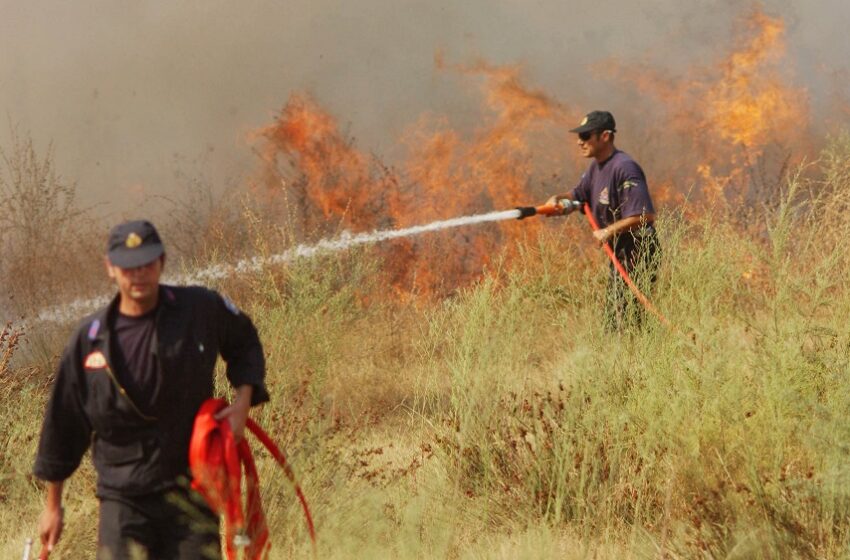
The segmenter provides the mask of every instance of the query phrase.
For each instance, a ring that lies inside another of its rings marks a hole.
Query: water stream
[[[281,253],[268,256],[242,259],[233,264],[219,264],[188,272],[174,275],[163,275],[163,283],[173,285],[201,285],[236,274],[242,274],[256,272],[268,266],[289,262],[299,258],[309,258],[322,253],[336,252],[355,246],[420,235],[426,233],[481,223],[502,221],[519,218],[520,210],[514,209],[448,219],[406,228],[374,231],[366,233],[353,234],[346,232],[335,238],[324,239],[310,245],[300,244]],[[36,315],[34,323],[47,322],[67,322],[92,312],[107,303],[112,296],[104,295],[86,299],[80,299],[64,304],[43,309]]]

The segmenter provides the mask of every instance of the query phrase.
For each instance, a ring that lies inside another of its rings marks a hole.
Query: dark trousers
[[[615,253],[633,282],[644,295],[651,299],[651,289],[656,280],[660,254],[660,248],[655,230],[651,225],[632,234],[628,233],[621,235],[615,246]],[[605,314],[606,328],[612,331],[620,331],[642,325],[645,311],[614,265],[610,262],[606,294],[606,310]]]
[[[207,507],[196,493],[182,490],[135,497],[101,498],[97,560],[186,560],[221,559],[218,518]]]

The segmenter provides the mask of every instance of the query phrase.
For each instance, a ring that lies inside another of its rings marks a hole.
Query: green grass
[[[850,293],[846,189],[850,184],[848,139],[838,138],[811,173],[789,178],[779,209],[754,212],[746,228],[725,210],[710,211],[693,204],[661,217],[663,264],[653,300],[677,328],[670,331],[649,318],[642,329],[615,335],[601,326],[606,266],[602,253],[551,229],[520,248],[517,257],[488,269],[483,280],[440,301],[394,299],[384,294],[379,261],[367,250],[306,261],[221,286],[252,314],[266,346],[272,402],[254,415],[282,444],[314,509],[321,558],[844,558],[850,554]],[[2,370],[0,514],[1,556],[14,557],[34,532],[43,492],[29,474],[50,371],[22,366]],[[267,457],[259,457],[275,558],[311,556],[303,520],[290,485]],[[70,482],[65,535],[55,558],[90,557],[94,541],[93,473],[87,464]]]

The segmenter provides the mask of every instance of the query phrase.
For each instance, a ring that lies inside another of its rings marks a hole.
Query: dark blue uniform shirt
[[[572,192],[573,199],[583,203],[589,203],[593,214],[601,229],[623,218],[656,213],[649,194],[645,175],[640,166],[625,152],[615,150],[611,157],[601,164],[594,159]]]
[[[93,447],[92,457],[98,475],[97,491],[98,497],[137,496],[176,487],[178,477],[188,474],[188,449],[196,411],[214,392],[213,374],[218,355],[226,362],[226,375],[232,386],[253,385],[252,405],[267,401],[269,396],[264,383],[265,363],[261,343],[252,322],[230,302],[215,292],[203,288],[161,286],[159,304],[154,316],[153,332],[141,346],[157,369],[140,377],[138,372],[116,371],[115,346],[118,298],[82,322],[65,348],[46,409],[33,473],[42,480],[60,481],[69,477],[78,466],[87,448]]]

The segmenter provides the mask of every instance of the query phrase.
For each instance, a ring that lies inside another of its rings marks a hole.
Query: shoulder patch
[[[232,314],[236,315],[240,315],[240,311],[234,302],[225,296],[222,295],[221,297],[225,306]]]
[[[621,189],[625,190],[635,186],[637,185],[637,182],[630,179],[626,179],[621,185]]]
[[[87,336],[89,340],[93,340],[96,338],[100,328],[100,319],[95,319],[91,324],[88,330]]]

